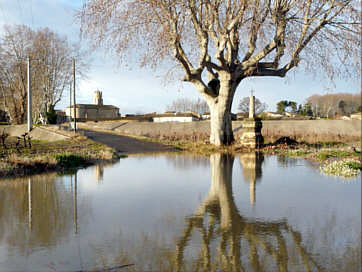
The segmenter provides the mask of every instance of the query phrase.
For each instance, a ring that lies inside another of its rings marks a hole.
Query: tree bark
[[[210,123],[211,127],[210,132],[210,143],[219,146],[226,145],[230,145],[234,142],[234,138],[233,134],[231,116],[231,108],[234,95],[235,91],[235,87],[231,83],[230,79],[230,75],[226,75],[220,77],[220,84],[219,95],[215,98],[211,99],[210,98],[208,102],[210,110]]]

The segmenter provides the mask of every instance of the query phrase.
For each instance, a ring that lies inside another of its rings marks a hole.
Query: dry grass
[[[332,132],[324,133],[304,133],[293,131],[287,135],[286,135],[285,131],[281,130],[272,130],[264,129],[263,134],[265,141],[271,143],[282,137],[287,136],[301,143],[313,144],[320,143],[352,143],[361,141],[361,137],[357,136],[352,136],[348,134],[336,133],[330,133]]]
[[[16,138],[10,136],[6,143],[7,148],[0,147],[0,176],[21,175],[30,174],[48,171],[58,170],[62,171],[68,168],[85,166],[100,161],[110,161],[115,159],[117,155],[113,149],[102,144],[90,140],[84,136],[79,135],[75,135],[72,139],[64,141],[48,142],[44,141],[32,140],[31,149],[29,145],[25,147],[23,141],[18,149],[16,146]],[[63,165],[60,161],[65,159],[67,163]]]

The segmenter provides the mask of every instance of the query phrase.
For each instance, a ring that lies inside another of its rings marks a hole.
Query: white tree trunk
[[[219,95],[215,98],[208,101],[209,106],[210,110],[210,123],[211,127],[210,132],[210,143],[218,146],[225,145],[230,145],[234,142],[234,138],[233,134],[231,116],[231,109],[233,98],[235,92],[231,83],[227,74],[224,78],[220,77],[220,86]]]

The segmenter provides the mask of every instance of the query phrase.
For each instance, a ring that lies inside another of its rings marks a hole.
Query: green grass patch
[[[362,163],[358,161],[347,161],[346,164],[351,168],[357,170],[362,170]]]
[[[331,158],[344,158],[348,157],[352,155],[352,153],[344,150],[323,150],[318,153],[316,157],[317,157],[317,159],[322,161]]]
[[[58,154],[54,156],[60,166],[64,168],[74,168],[83,167],[89,165],[89,164],[86,159],[82,156],[75,154],[64,153],[62,154]]]
[[[288,150],[285,155],[295,157],[302,157],[308,155],[312,153],[312,151],[308,150]]]

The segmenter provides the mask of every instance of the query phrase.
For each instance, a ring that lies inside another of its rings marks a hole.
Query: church
[[[112,105],[103,105],[103,101],[102,94],[98,89],[94,94],[93,104],[76,104],[76,119],[79,121],[93,121],[110,120],[114,120],[120,118],[119,112],[119,108]],[[74,109],[73,111],[74,106],[73,105],[70,107],[66,107],[65,112],[67,117],[72,116],[70,117],[74,118]]]

